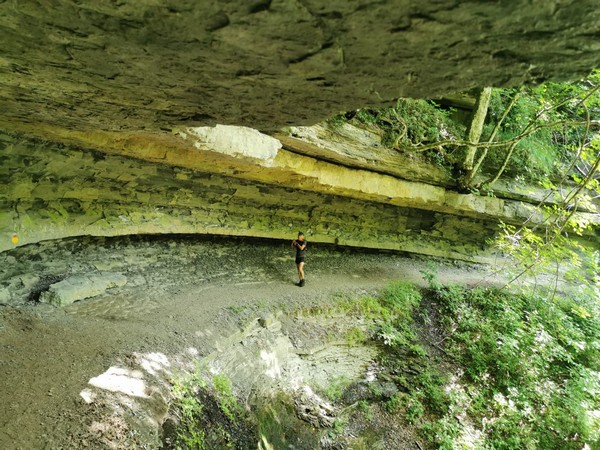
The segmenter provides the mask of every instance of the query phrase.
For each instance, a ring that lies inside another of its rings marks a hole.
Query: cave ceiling
[[[385,104],[401,96],[431,98],[484,85],[505,86],[582,77],[600,63],[600,11],[596,1],[554,1],[534,2],[527,0],[483,2],[436,1],[296,0],[179,1],[157,0],[109,1],[40,1],[0,0],[0,126],[7,130],[34,130],[42,137],[50,129],[161,132],[180,126],[198,126],[218,123],[243,125],[269,131],[288,125],[311,124],[344,110]]]

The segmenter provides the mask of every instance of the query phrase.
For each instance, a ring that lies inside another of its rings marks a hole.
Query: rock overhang
[[[285,236],[291,216],[284,206],[270,216],[275,228],[265,222],[274,198],[295,189],[308,193],[304,221],[325,224],[340,212],[330,205],[364,211],[366,233],[361,241],[350,228],[340,235],[325,227],[319,231],[322,241],[413,251],[423,248],[398,239],[398,229],[424,226],[429,240],[441,236],[457,243],[462,222],[506,218],[516,222],[532,211],[516,202],[469,197],[442,189],[452,183],[447,174],[412,163],[409,171],[383,148],[334,152],[298,144],[292,136],[279,132],[269,137],[248,128],[236,142],[228,140],[232,124],[271,132],[287,125],[311,124],[341,111],[369,105],[383,105],[399,97],[431,97],[483,85],[504,86],[583,76],[600,62],[595,36],[600,35],[600,14],[594,1],[534,3],[524,0],[509,2],[393,2],[286,0],[179,2],[139,0],[131,3],[57,1],[50,5],[9,0],[0,4],[0,34],[5,44],[0,51],[1,100],[0,127],[11,136],[9,146],[20,140],[39,151],[56,152],[58,142],[69,155],[76,150],[99,150],[92,169],[87,158],[73,158],[57,168],[49,164],[43,173],[20,171],[11,161],[2,209],[6,237],[32,224],[9,225],[20,208],[39,221],[29,242],[90,232],[111,235],[131,233],[194,232],[272,237]],[[168,224],[169,212],[156,215],[152,207],[189,209],[188,196],[204,196],[209,205],[196,205],[194,221]],[[130,164],[117,156],[138,160],[145,178],[141,184],[129,174],[103,185],[108,164]],[[237,191],[237,201],[221,207],[217,192]],[[207,173],[220,182],[190,187],[185,184]],[[459,256],[472,251],[446,248],[431,254]],[[234,230],[228,222],[229,206],[238,208]],[[85,208],[73,223],[70,209]],[[177,193],[176,197],[154,191],[163,187]],[[112,188],[122,195],[118,200],[107,194]],[[180,185],[172,186],[164,176],[173,176]],[[244,202],[252,205],[253,213],[246,212]],[[74,181],[59,185],[64,176]]]
[[[178,126],[205,126],[217,123],[242,125],[269,131],[285,125],[313,124],[338,112],[368,105],[380,105],[400,97],[433,97],[482,85],[505,86],[583,76],[600,63],[597,38],[600,34],[600,13],[594,0],[534,2],[527,1],[477,2],[399,0],[387,2],[333,0],[325,2],[316,0],[148,1],[122,2],[57,0],[50,4],[12,0],[0,3],[0,77],[1,120],[6,123],[21,122],[87,130],[99,129],[115,131],[156,130]]]

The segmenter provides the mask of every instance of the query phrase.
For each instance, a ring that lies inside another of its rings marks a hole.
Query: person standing
[[[300,287],[303,287],[305,283],[304,267],[307,247],[307,242],[303,233],[299,231],[297,239],[292,241],[291,247],[296,249],[296,255],[295,260],[297,268],[299,278],[299,282],[296,284]]]

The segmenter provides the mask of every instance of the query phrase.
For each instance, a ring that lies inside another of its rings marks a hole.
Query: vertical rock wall
[[[476,260],[486,257],[485,241],[495,233],[496,221],[492,218],[485,220],[428,210],[425,203],[422,208],[401,206],[328,193],[287,188],[284,183],[268,184],[207,172],[147,162],[125,157],[75,149],[4,135],[2,139],[0,180],[5,188],[0,193],[0,250],[12,249],[11,234],[17,233],[21,245],[42,240],[85,235],[111,236],[132,234],[191,233],[248,236],[288,239],[299,229],[304,230],[312,241],[354,246],[400,250],[426,254]]]

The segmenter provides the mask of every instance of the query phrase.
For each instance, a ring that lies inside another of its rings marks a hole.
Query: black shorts
[[[305,262],[305,258],[303,257],[297,257],[295,260],[296,264],[303,263]]]

